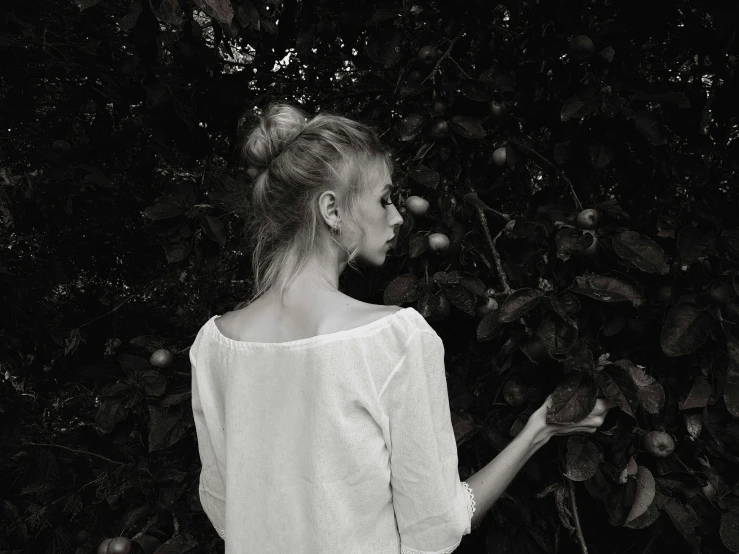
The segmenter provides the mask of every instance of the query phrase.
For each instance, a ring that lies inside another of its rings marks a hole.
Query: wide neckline
[[[217,314],[211,317],[207,324],[210,327],[212,336],[220,343],[235,349],[254,349],[269,350],[286,349],[327,342],[349,337],[360,336],[365,333],[390,321],[401,314],[407,313],[415,308],[410,307],[406,307],[366,324],[356,327],[348,329],[285,342],[262,342],[244,341],[233,339],[224,335],[218,328],[214,321],[223,314]]]

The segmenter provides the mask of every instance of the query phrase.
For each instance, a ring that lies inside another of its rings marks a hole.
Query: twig
[[[484,211],[481,207],[476,207],[477,212],[483,228],[486,239],[490,248],[496,264],[496,267],[503,290],[503,291],[495,296],[507,296],[511,294],[512,290],[508,284],[507,277],[503,268],[501,259],[495,244],[502,231],[498,233],[494,239],[492,238],[485,216]]]
[[[133,540],[137,539],[141,536],[148,531],[149,528],[157,522],[159,518],[158,514],[150,518],[144,526],[132,539]]]
[[[456,43],[460,39],[462,35],[460,34],[451,41],[447,49],[441,57],[437,61],[435,65],[433,70],[422,80],[418,87],[420,87],[429,79],[434,77],[438,71],[441,64],[447,57],[449,57],[452,49]]]
[[[457,67],[460,71],[466,78],[471,80],[472,79],[463,69],[459,64],[453,57],[449,56],[449,58]]]
[[[568,184],[577,206],[579,210],[583,210],[582,205],[577,196],[572,183],[568,177],[557,167],[551,162],[537,151],[518,141],[516,139],[508,138],[508,141],[516,145],[533,156],[550,169],[553,170]]]
[[[44,446],[55,447],[67,450],[73,452],[87,455],[99,458],[114,464],[121,465],[126,465],[125,463],[110,459],[101,455],[85,451],[75,449],[60,445],[43,443],[38,443],[29,442],[23,444],[25,445]]]
[[[574,485],[572,480],[565,476],[566,483],[567,483],[570,495],[571,505],[576,531],[582,554],[587,554],[588,552],[587,546],[583,534],[577,508]]]

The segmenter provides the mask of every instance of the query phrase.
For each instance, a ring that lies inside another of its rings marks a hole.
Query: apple
[[[432,110],[435,115],[437,115],[441,116],[445,114],[447,110],[447,104],[444,100],[437,99],[434,104],[433,106],[433,110]]]
[[[429,249],[435,252],[442,252],[447,250],[450,244],[450,241],[446,234],[442,233],[433,233],[428,237],[429,245]]]
[[[110,543],[111,543],[113,539],[111,538],[107,538],[100,543],[97,550],[97,554],[107,554],[108,552],[108,547]]]
[[[525,384],[514,378],[514,379],[509,380],[504,384],[503,391],[503,396],[506,403],[513,407],[519,407],[526,403],[528,395],[528,389]]]
[[[429,130],[428,135],[432,138],[436,139],[440,138],[446,134],[448,130],[448,124],[445,120],[441,119],[436,119],[432,124]]]
[[[423,76],[422,75],[418,70],[413,70],[408,73],[407,81],[408,79],[409,84],[416,85],[421,81]]]
[[[492,156],[492,160],[495,165],[502,166],[506,164],[507,155],[506,154],[506,147],[500,147],[493,152]]]
[[[530,360],[536,362],[549,360],[553,359],[549,353],[546,347],[541,339],[537,337],[530,340],[524,345],[523,350],[524,352]]]
[[[659,431],[655,430],[649,432],[644,436],[643,441],[644,448],[654,457],[659,458],[665,458],[671,455],[675,448],[675,443],[672,437],[664,431]]]
[[[715,285],[708,290],[708,298],[713,302],[723,305],[734,300],[737,295],[732,284],[726,281]]]
[[[111,540],[109,546],[108,544],[107,554],[130,554],[131,550],[132,544],[131,540],[126,537],[116,537]]]
[[[420,217],[424,216],[428,212],[429,206],[429,202],[426,200],[418,196],[409,196],[405,201],[405,207],[413,216]]]
[[[435,315],[439,317],[446,317],[450,312],[450,304],[447,298],[442,295],[438,296],[440,302],[438,308],[434,312]]]
[[[424,64],[429,66],[434,64],[438,58],[438,52],[432,45],[428,45],[421,48],[418,52],[418,59]]]
[[[507,111],[507,107],[503,104],[493,100],[491,103],[491,115],[496,118],[500,118],[506,115]]]
[[[66,141],[62,140],[55,140],[52,145],[52,150],[57,152],[66,153],[71,153],[71,148],[70,144]]]
[[[570,54],[579,59],[587,58],[594,53],[594,45],[592,40],[587,35],[579,35],[572,39],[569,44],[569,50]]]
[[[593,232],[589,232],[593,235],[593,241],[590,246],[578,252],[579,255],[584,257],[591,258],[595,257],[597,253],[599,239]]]
[[[171,365],[173,361],[173,356],[169,350],[163,349],[159,349],[152,354],[150,358],[150,365],[161,368],[165,368]]]
[[[476,313],[478,317],[483,317],[492,311],[498,309],[498,302],[493,298],[489,297],[489,298],[480,304],[476,305]]]
[[[595,228],[598,224],[600,219],[600,213],[595,209],[588,208],[583,210],[577,215],[576,220],[576,224],[580,229],[591,230]]]

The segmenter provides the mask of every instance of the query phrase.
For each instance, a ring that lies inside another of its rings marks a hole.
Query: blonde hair
[[[359,224],[358,201],[368,191],[367,166],[383,163],[392,175],[394,168],[391,150],[382,144],[374,127],[339,115],[322,112],[309,119],[303,110],[288,103],[271,103],[262,115],[244,114],[239,125],[251,124],[241,147],[241,153],[246,163],[259,171],[254,179],[250,205],[245,215],[247,242],[251,250],[254,285],[252,297],[236,309],[251,302],[273,287],[280,286],[280,299],[283,304],[287,288],[312,256],[328,253],[327,244],[319,240],[318,228],[322,221],[317,200],[324,191],[334,190],[339,198],[342,235],[347,228],[356,239],[345,245],[331,234],[331,238],[348,253],[347,265],[359,273],[355,260],[367,233]]]

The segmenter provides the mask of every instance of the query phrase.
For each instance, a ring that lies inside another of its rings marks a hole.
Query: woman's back
[[[471,529],[472,492],[459,480],[456,445],[451,423],[445,374],[443,342],[414,308],[403,308],[378,319],[378,307],[350,320],[320,318],[339,306],[326,303],[324,312],[292,328],[293,338],[276,328],[276,323],[263,321],[264,330],[255,327],[258,311],[244,311],[240,319],[232,315],[224,331],[235,331],[234,338],[224,334],[215,323],[220,318],[214,315],[200,330],[189,352],[192,366],[193,412],[202,466],[199,491],[203,508],[220,535],[226,539],[226,553],[391,554],[426,552],[451,552]],[[237,341],[235,336],[291,340]],[[368,324],[356,324],[371,313],[375,316]],[[344,329],[329,330],[344,323]]]

